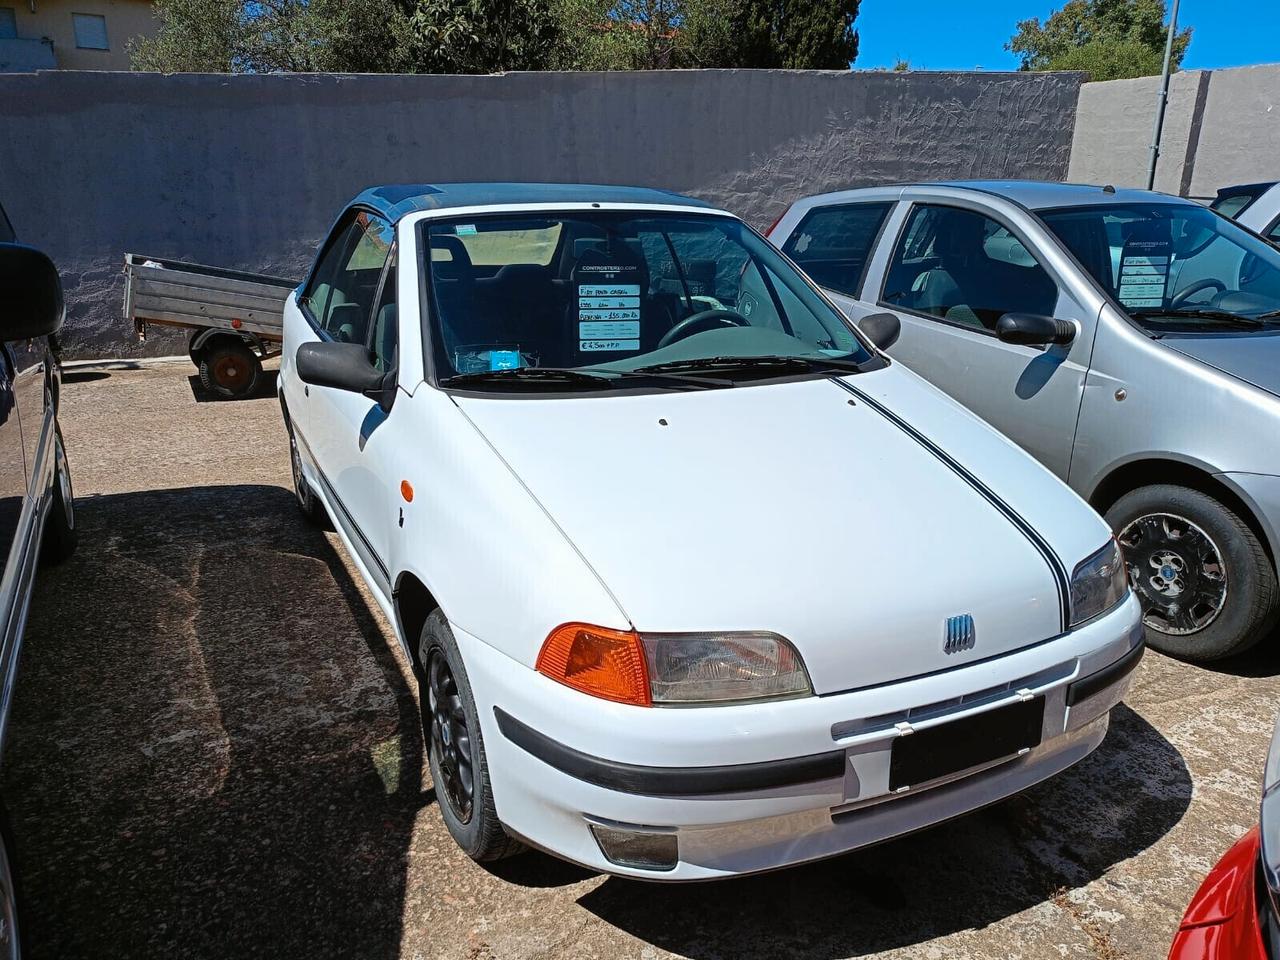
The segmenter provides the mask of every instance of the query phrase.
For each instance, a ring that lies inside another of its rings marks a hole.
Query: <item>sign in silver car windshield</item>
[[[1198,204],[1153,202],[1065,208],[1041,211],[1041,218],[1099,284],[1136,321],[1154,332],[1265,328],[1280,320],[1280,250]]]

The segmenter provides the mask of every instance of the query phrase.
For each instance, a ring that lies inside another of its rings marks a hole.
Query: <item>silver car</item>
[[[1238,222],[1274,243],[1280,243],[1280,182],[1273,181],[1233,186],[1219,189],[1216,197],[1210,205],[1211,209]]]
[[[1051,183],[1006,181],[938,183],[853,190],[799,200],[773,226],[769,236],[887,351],[1041,459],[1107,518],[1123,547],[1133,583],[1143,602],[1148,642],[1157,649],[1194,660],[1212,660],[1241,652],[1266,636],[1280,608],[1275,562],[1280,548],[1280,250],[1198,203],[1146,191]]]

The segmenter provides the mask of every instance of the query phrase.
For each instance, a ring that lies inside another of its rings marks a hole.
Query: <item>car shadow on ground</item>
[[[1194,664],[1215,673],[1242,678],[1259,678],[1280,676],[1280,625],[1277,625],[1253,647],[1242,653],[1221,660]]]
[[[412,685],[330,541],[303,523],[290,492],[276,486],[212,486],[86,498],[79,502],[80,550],[66,565],[41,572],[24,643],[21,679],[7,737],[3,788],[15,832],[31,958],[155,956],[397,957],[400,947],[407,864],[416,815],[433,798],[424,784],[422,745]]]

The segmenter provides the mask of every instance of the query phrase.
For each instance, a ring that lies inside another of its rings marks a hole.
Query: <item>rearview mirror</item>
[[[1050,344],[1064,345],[1069,343],[1075,338],[1076,328],[1073,323],[1042,315],[1022,313],[1007,313],[1000,317],[996,326],[997,337],[1003,342],[1022,345],[1044,346]]]
[[[47,255],[31,247],[16,243],[0,243],[0,339],[7,341],[24,340],[54,334],[60,329],[65,315],[65,308],[61,283],[56,267]]]
[[[882,312],[869,315],[857,321],[857,326],[877,348],[883,351],[888,349],[899,337],[901,330],[901,321],[894,313]]]
[[[296,359],[298,375],[305,383],[357,393],[379,401],[385,409],[390,407],[385,386],[387,375],[375,368],[368,349],[364,344],[329,341],[303,343],[297,350]]]

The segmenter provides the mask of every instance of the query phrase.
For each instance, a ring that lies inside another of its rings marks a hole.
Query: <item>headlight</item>
[[[766,632],[665,634],[642,634],[571,622],[553,630],[543,644],[535,669],[558,682],[597,697],[641,706],[714,704],[808,696],[813,692],[804,664],[794,647],[782,637]]]
[[[1274,903],[1280,899],[1280,719],[1278,719],[1272,737],[1264,770],[1259,832],[1261,847],[1261,861],[1264,874]]]
[[[725,634],[666,634],[642,635],[654,703],[693,704],[784,698],[809,695],[812,691],[807,672],[798,653],[786,639],[771,633],[729,633]]]
[[[1079,564],[1073,572],[1071,582],[1071,628],[1077,626],[1111,609],[1124,599],[1128,591],[1128,576],[1120,549],[1113,537],[1103,548]]]

